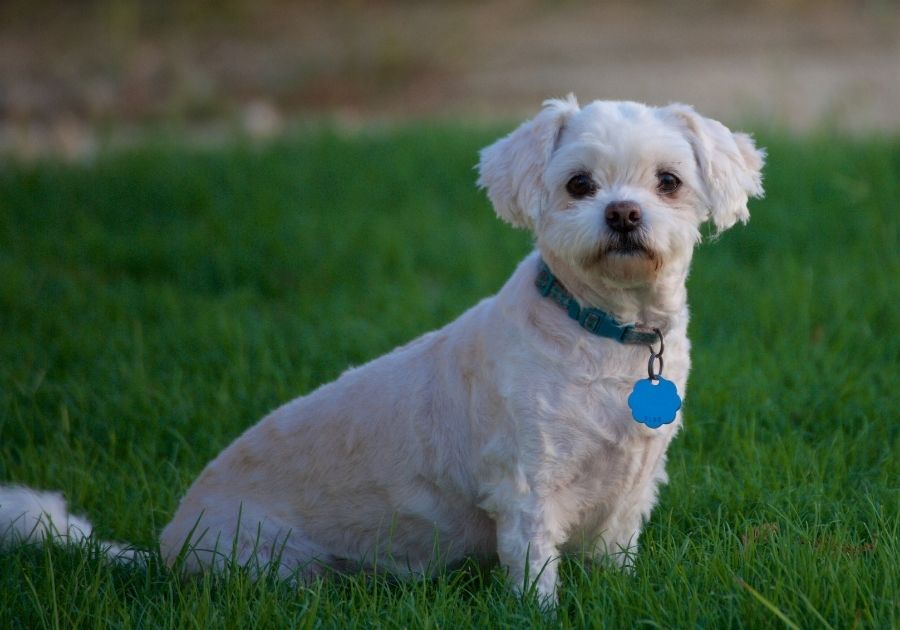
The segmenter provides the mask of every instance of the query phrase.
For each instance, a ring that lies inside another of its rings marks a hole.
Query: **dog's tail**
[[[79,544],[89,539],[92,533],[92,525],[86,518],[70,513],[62,494],[54,492],[36,491],[23,486],[0,486],[0,549],[20,544],[54,542],[64,544],[70,543]],[[118,562],[140,562],[144,560],[143,552],[117,542],[100,542],[100,547],[111,560]]]

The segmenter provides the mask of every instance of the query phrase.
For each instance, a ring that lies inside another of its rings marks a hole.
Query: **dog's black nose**
[[[608,226],[616,232],[625,233],[631,232],[641,224],[641,211],[640,207],[637,203],[630,201],[617,201],[607,204],[605,211],[605,219]]]

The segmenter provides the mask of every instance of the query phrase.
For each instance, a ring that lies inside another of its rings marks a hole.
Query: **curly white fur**
[[[400,573],[422,574],[466,556],[499,557],[516,588],[533,584],[542,596],[553,597],[557,580],[556,560],[565,550],[626,562],[656,501],[658,484],[665,481],[665,453],[682,420],[652,430],[634,421],[625,402],[633,383],[645,375],[648,349],[590,335],[533,287],[540,255],[583,305],[601,308],[621,320],[661,328],[666,340],[666,375],[684,395],[689,368],[688,315],[685,282],[701,224],[710,219],[720,231],[748,218],[747,196],[760,196],[763,155],[746,135],[734,133],[680,104],[656,109],[629,102],[595,102],[581,109],[572,97],[548,101],[537,116],[481,152],[480,180],[501,219],[534,232],[538,250],[525,259],[496,296],[484,300],[453,322],[280,407],[244,433],[209,464],[189,490],[161,536],[161,550],[170,563],[183,551],[188,570],[219,566],[232,555],[240,563],[274,564],[281,574],[309,576],[325,568],[386,567]],[[22,488],[0,492],[0,525],[26,538],[43,512],[67,532],[90,532],[90,525],[67,514],[57,495],[35,495]],[[615,250],[616,236],[603,219],[607,203],[626,200],[641,208],[640,253]],[[588,173],[597,185],[596,194],[573,199],[565,185],[575,173]],[[661,171],[672,172],[683,182],[677,194],[660,194],[657,179]]]

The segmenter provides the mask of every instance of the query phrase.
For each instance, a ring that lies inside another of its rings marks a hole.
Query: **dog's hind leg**
[[[190,521],[178,514],[161,534],[160,545],[163,556],[168,564],[182,567],[188,574],[208,569],[221,570],[230,565],[245,567],[258,576],[274,570],[279,577],[307,580],[319,575],[324,567],[332,564],[333,556],[323,548],[307,538],[304,533],[264,513],[251,504],[245,503],[238,506],[208,508],[201,511],[199,518]]]

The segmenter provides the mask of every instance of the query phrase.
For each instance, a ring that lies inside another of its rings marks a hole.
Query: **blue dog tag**
[[[683,404],[674,383],[657,375],[657,383],[648,378],[637,381],[628,399],[628,404],[632,411],[633,418],[637,421],[655,429],[674,420],[677,412]]]

